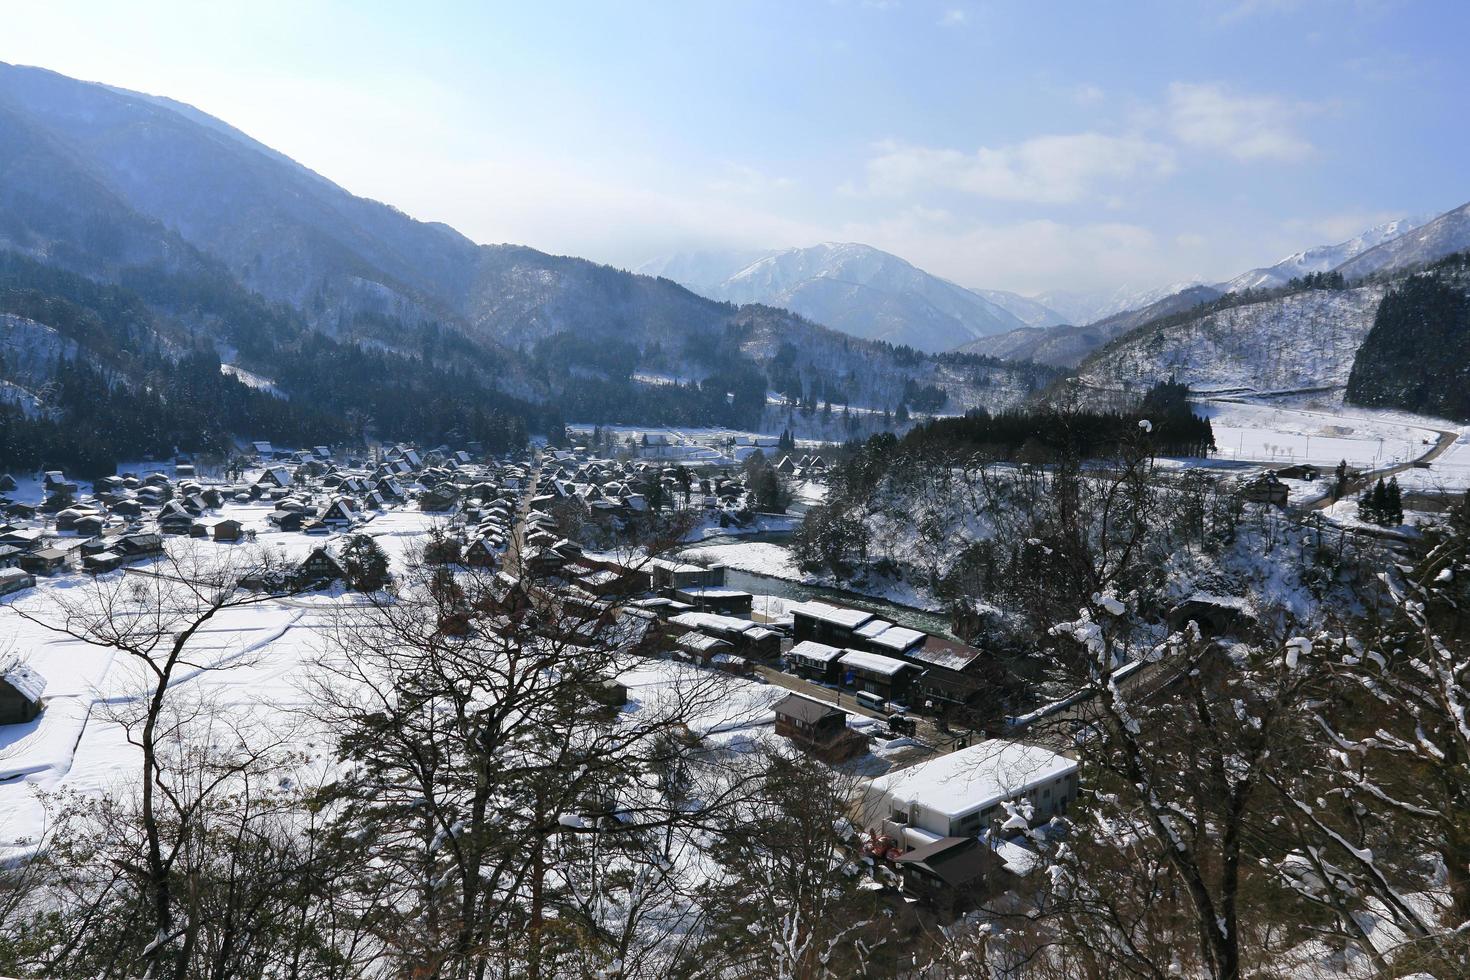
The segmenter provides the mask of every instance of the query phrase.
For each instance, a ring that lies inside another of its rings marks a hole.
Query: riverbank
[[[726,586],[758,595],[773,595],[797,601],[817,599],[866,610],[898,624],[949,637],[950,622],[945,607],[931,595],[906,582],[888,580],[863,586],[837,582],[829,577],[804,573],[797,565],[788,546],[774,534],[766,534],[759,540],[736,540],[717,538],[690,547],[682,553],[684,557],[702,563],[723,565],[726,569]]]

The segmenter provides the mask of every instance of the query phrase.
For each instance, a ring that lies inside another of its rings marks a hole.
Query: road
[[[518,497],[507,546],[503,567],[519,577],[525,573],[520,564],[520,556],[524,545],[525,519],[529,513],[531,499],[536,495],[543,458],[539,452],[534,452],[526,484]]]
[[[1459,432],[1451,430],[1435,430],[1438,434],[1436,444],[1424,454],[1410,461],[1363,472],[1349,482],[1343,497],[1351,497],[1379,478],[1386,478],[1416,467],[1417,465],[1430,463],[1446,452],[1458,440]],[[1326,508],[1335,502],[1328,494],[1306,506],[1308,510],[1318,510]]]

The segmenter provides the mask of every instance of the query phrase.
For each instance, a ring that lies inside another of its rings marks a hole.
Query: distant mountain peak
[[[830,241],[808,246],[774,250],[760,254],[715,282],[709,274],[734,255],[684,253],[639,266],[640,273],[666,275],[709,297],[741,304],[756,303],[789,309],[809,319],[860,338],[881,340],[932,352],[948,350],[981,336],[1005,332],[1026,325],[1026,321],[988,298],[920,269],[901,257],[863,243]]]
[[[1335,269],[1350,279],[1356,279],[1374,272],[1396,272],[1427,263],[1470,248],[1470,203],[1466,203],[1407,230],[1399,235],[1367,249],[1343,262]]]
[[[1311,274],[1331,271],[1361,254],[1400,237],[1427,222],[1429,218],[1420,216],[1401,218],[1379,224],[1345,241],[1334,244],[1315,246],[1289,255],[1273,265],[1253,269],[1217,286],[1223,292],[1239,292],[1248,289],[1270,289],[1285,285],[1292,279]]]

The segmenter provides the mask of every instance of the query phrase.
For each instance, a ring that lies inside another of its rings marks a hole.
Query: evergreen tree
[[[1343,458],[1335,469],[1334,482],[1332,493],[1333,501],[1339,500],[1345,495],[1348,484],[1348,465]]]
[[[1372,489],[1364,492],[1359,498],[1358,515],[1361,520],[1381,526],[1387,526],[1391,524],[1401,522],[1402,514],[1401,505],[1399,509],[1399,521],[1393,521],[1390,500],[1390,491],[1381,476]]]
[[[1400,487],[1395,476],[1391,476],[1387,485],[1383,503],[1383,523],[1387,526],[1396,526],[1403,524],[1404,514]]]
[[[354,535],[342,550],[342,562],[346,575],[346,584],[350,589],[360,592],[375,592],[386,586],[389,580],[389,563],[386,555],[372,537],[364,534]]]

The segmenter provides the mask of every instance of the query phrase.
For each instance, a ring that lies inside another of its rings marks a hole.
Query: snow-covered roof
[[[675,641],[676,645],[699,652],[706,652],[719,648],[728,648],[729,644],[725,641],[713,636],[696,632],[691,632],[682,635]]]
[[[886,656],[859,651],[846,650],[839,659],[842,664],[866,670],[872,672],[891,676],[906,668],[913,668],[911,664]]]
[[[810,600],[792,606],[791,610],[794,615],[805,615],[812,618],[850,629],[855,629],[875,617],[872,613],[861,610],[838,606],[816,600]]]
[[[8,661],[0,665],[0,679],[7,683],[30,702],[37,702],[43,695],[46,685],[46,680],[39,672],[18,657],[13,657]]]
[[[1035,851],[1011,840],[995,838],[986,841],[989,845],[1003,861],[1007,870],[1019,876],[1027,875],[1041,863],[1041,858]]]
[[[707,629],[739,634],[758,628],[753,621],[717,614],[701,612],[686,612],[671,617],[670,622],[693,629]]]
[[[736,599],[752,595],[742,590],[716,586],[686,586],[677,590],[689,595],[707,599]]]
[[[858,635],[870,638],[875,637],[893,627],[894,624],[886,620],[874,618],[870,620],[854,631]]]
[[[915,804],[953,819],[959,818],[1024,794],[1033,789],[1078,770],[1078,762],[1040,746],[994,739],[875,778],[871,785],[894,800]]]
[[[702,566],[661,558],[652,558],[649,563],[655,567],[672,573],[687,574],[704,572],[709,570]]]
[[[902,626],[892,626],[875,635],[869,637],[870,642],[891,650],[902,652],[927,639],[927,633]]]
[[[844,650],[811,640],[806,640],[794,645],[789,651],[790,656],[796,657],[815,662],[827,663],[841,656]]]

